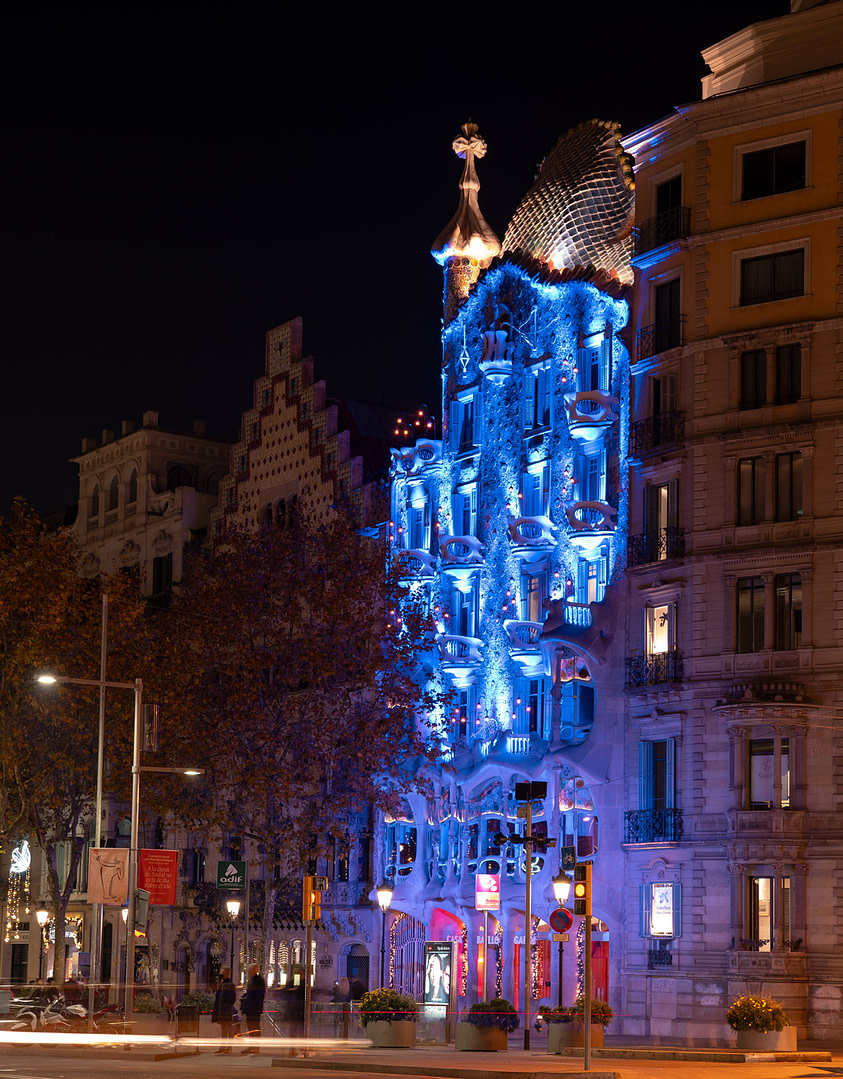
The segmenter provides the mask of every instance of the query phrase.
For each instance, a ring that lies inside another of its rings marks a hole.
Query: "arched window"
[[[100,507],[100,491],[99,487],[96,483],[91,493],[89,512],[89,518],[98,518]]]
[[[273,521],[273,508],[272,503],[267,503],[264,509],[264,523],[267,528],[272,527]]]
[[[137,470],[133,469],[129,477],[127,500],[129,504],[133,504],[137,502],[138,486]]]
[[[116,476],[111,479],[109,487],[107,508],[109,511],[118,509],[119,499],[119,481]]]
[[[172,465],[168,468],[167,475],[167,490],[173,492],[179,487],[193,485],[192,477],[188,469],[182,465]]]

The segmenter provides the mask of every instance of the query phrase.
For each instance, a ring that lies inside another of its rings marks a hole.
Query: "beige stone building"
[[[631,372],[630,523],[627,582],[627,767],[624,847],[627,908],[622,1010],[625,1033],[713,1041],[723,1036],[725,1009],[740,993],[764,991],[783,1001],[802,1038],[839,1032],[843,989],[839,895],[843,880],[843,837],[839,817],[843,651],[839,637],[843,605],[843,458],[843,263],[841,259],[841,202],[843,198],[843,3],[794,2],[792,13],[747,28],[702,53],[712,73],[703,80],[703,97],[623,141],[636,160],[635,359]]]
[[[120,437],[111,430],[104,430],[99,445],[94,438],[83,438],[81,454],[73,460],[79,465],[79,501],[75,527],[76,535],[87,556],[87,567],[91,574],[140,565],[143,593],[156,605],[167,606],[173,584],[181,579],[185,551],[192,543],[201,542],[207,531],[209,511],[216,504],[218,484],[229,468],[229,442],[206,438],[203,421],[196,421],[191,433],[185,434],[159,427],[158,412],[146,411],[139,429],[131,421],[123,421]]]

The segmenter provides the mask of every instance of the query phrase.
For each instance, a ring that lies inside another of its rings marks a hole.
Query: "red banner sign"
[[[176,901],[178,871],[179,851],[175,850],[144,849],[139,851],[138,874],[138,886],[150,892],[150,905],[174,905]]]

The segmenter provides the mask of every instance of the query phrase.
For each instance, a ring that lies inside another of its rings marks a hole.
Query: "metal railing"
[[[684,441],[685,433],[685,412],[672,410],[634,422],[630,426],[630,454],[643,454],[659,446],[674,442]]]
[[[688,236],[690,232],[690,207],[678,206],[647,220],[633,230],[633,253],[637,256],[671,242]]]
[[[679,650],[672,650],[667,652],[648,655],[631,656],[626,658],[626,688],[635,688],[679,682],[683,680],[683,656]]]
[[[627,564],[629,568],[664,560],[684,557],[685,551],[684,529],[677,526],[669,526],[655,531],[629,537]]]
[[[666,809],[662,810],[648,810],[626,811],[624,815],[624,843],[632,844],[658,842],[675,842],[681,840],[683,833],[682,811],[678,809]]]
[[[654,969],[662,967],[671,967],[673,955],[670,948],[658,947],[648,949],[648,969]]]
[[[637,359],[643,359],[685,344],[685,315],[680,315],[673,318],[662,320],[644,327],[639,331],[637,339]]]

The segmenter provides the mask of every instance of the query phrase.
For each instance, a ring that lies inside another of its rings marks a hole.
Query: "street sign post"
[[[551,927],[556,933],[566,933],[573,926],[573,917],[570,911],[561,907],[554,910],[550,915],[548,920]]]
[[[218,861],[217,870],[217,889],[232,890],[243,891],[246,886],[246,861]]]

